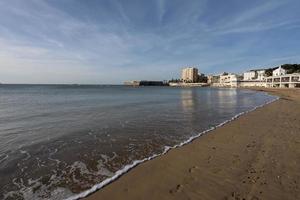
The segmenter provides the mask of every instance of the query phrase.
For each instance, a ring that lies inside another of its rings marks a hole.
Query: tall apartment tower
[[[197,82],[198,80],[198,69],[193,67],[189,67],[182,69],[181,79],[185,82]]]

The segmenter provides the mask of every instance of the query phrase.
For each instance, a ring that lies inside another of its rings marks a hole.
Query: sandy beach
[[[212,200],[219,199],[248,199],[252,200],[263,199],[281,200],[294,199],[300,199],[300,90],[284,89],[266,89],[258,88],[281,97],[279,100],[240,117],[229,123],[200,137],[189,144],[170,151],[166,154],[138,166],[112,183],[86,198],[88,200],[116,200],[120,199],[137,200],[176,199],[180,200],[197,199]]]

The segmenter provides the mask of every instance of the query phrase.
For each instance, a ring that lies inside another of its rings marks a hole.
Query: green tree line
[[[300,73],[300,64],[284,64],[280,66],[282,67],[282,68],[286,70],[287,70],[287,74],[298,73]],[[268,76],[272,76],[273,69],[274,70],[278,68],[279,67],[273,67],[275,68],[270,68],[266,70],[266,75]]]

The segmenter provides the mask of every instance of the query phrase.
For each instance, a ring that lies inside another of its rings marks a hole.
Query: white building
[[[257,70],[252,70],[248,71],[243,74],[243,80],[239,81],[238,83],[238,87],[265,87],[265,83],[266,71],[265,69],[255,69]]]
[[[281,72],[278,69],[275,70],[278,70],[278,71],[274,73],[275,69],[273,72],[273,74],[276,74],[276,76],[267,77],[266,80],[266,87],[272,87],[289,88],[300,88],[300,73],[286,74],[279,75],[277,74]]]
[[[208,75],[207,78],[207,83],[212,85],[213,84],[221,82],[220,81],[220,76],[210,75]]]
[[[256,72],[252,70],[250,71],[248,71],[243,74],[243,80],[247,81],[256,79]]]
[[[193,67],[189,67],[182,69],[181,78],[184,82],[197,82],[198,80],[198,69]]]
[[[266,70],[264,69],[260,69],[256,70],[252,70],[248,71],[243,74],[243,80],[245,81],[249,81],[253,80],[257,81],[261,81],[265,80],[265,74]]]
[[[278,69],[277,67],[277,69],[273,70],[272,75],[275,76],[279,76],[286,75],[286,73],[287,73],[285,69],[283,69],[280,65]]]
[[[260,81],[264,81],[266,76],[266,70],[264,69],[259,70],[255,71],[257,72],[257,80]]]
[[[236,74],[222,74],[224,75],[220,75],[220,79],[219,86],[224,87],[238,87],[238,82],[241,78]]]

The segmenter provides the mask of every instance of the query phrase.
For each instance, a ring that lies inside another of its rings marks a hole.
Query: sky
[[[0,0],[0,83],[39,83],[119,84],[127,80],[167,80],[180,77],[180,70],[185,66],[196,66],[202,74],[217,74],[225,71],[239,73],[250,69],[270,67],[286,63],[300,63],[300,0],[228,0],[224,1],[216,0],[25,0]]]

